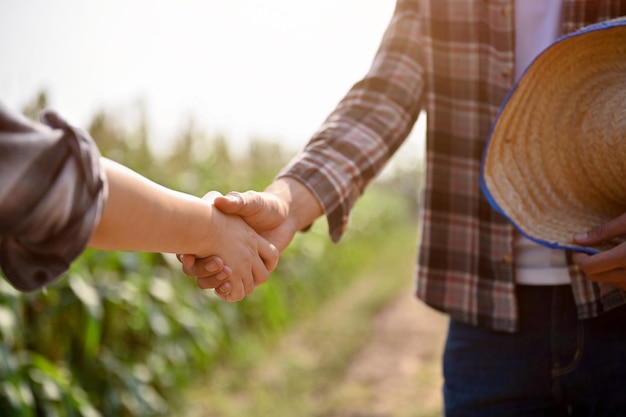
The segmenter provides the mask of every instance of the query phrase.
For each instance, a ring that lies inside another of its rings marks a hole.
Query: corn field
[[[298,236],[282,256],[278,267],[267,283],[240,303],[225,303],[210,292],[198,290],[193,279],[184,275],[176,258],[172,254],[85,251],[61,279],[43,291],[30,294],[20,293],[0,279],[0,416],[47,416],[162,416],[175,414],[181,395],[200,374],[206,376],[220,361],[232,359],[233,352],[241,352],[241,341],[253,339],[258,343],[272,340],[295,320],[313,312],[320,303],[350,281],[359,271],[364,259],[374,256],[389,234],[389,229],[406,227],[415,210],[415,196],[406,193],[406,182],[417,181],[418,172],[411,172],[389,179],[383,185],[375,183],[356,207],[349,232],[340,244],[332,244],[327,234],[326,219],[320,219],[312,230]],[[151,179],[168,187],[200,196],[212,189],[225,193],[232,190],[263,189],[290,157],[275,142],[254,140],[245,156],[233,157],[226,137],[210,137],[195,128],[193,121],[183,128],[172,150],[165,155],[155,156],[149,146],[150,127],[141,118],[135,126],[124,126],[104,111],[95,115],[88,127],[104,155],[130,167]],[[47,104],[44,94],[24,110],[32,115]]]

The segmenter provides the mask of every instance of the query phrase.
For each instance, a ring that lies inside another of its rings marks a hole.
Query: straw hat
[[[626,18],[593,25],[559,39],[536,58],[507,96],[495,120],[484,154],[481,169],[481,188],[490,204],[513,223],[522,234],[545,246],[579,250],[592,253],[607,249],[619,242],[601,247],[580,247],[573,243],[573,235],[593,228],[626,213]]]

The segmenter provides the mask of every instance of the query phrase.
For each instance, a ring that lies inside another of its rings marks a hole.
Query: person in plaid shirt
[[[299,155],[292,160],[264,192],[232,193],[214,202],[219,209],[239,215],[282,251],[298,231],[305,230],[319,216],[326,215],[332,240],[338,242],[346,229],[353,205],[409,134],[421,110],[427,113],[427,152],[416,291],[421,300],[451,317],[444,357],[444,402],[447,416],[578,415],[609,416],[626,415],[626,295],[622,289],[602,283],[603,274],[585,276],[575,262],[590,264],[587,257],[534,246],[516,234],[512,226],[490,207],[479,190],[479,167],[485,143],[498,109],[524,67],[559,36],[626,13],[626,0],[399,0],[369,72],[351,88]],[[227,284],[220,287],[202,268],[202,260],[183,255],[183,272],[197,277],[200,288],[214,288],[221,297],[229,291]]]

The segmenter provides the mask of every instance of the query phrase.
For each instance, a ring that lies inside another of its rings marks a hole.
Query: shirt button
[[[507,67],[503,69],[501,73],[502,77],[507,78],[511,76],[512,72],[512,68],[511,67]]]
[[[501,12],[502,16],[507,17],[508,17],[512,14],[511,13],[512,10],[510,6],[506,6],[501,9]]]
[[[503,262],[508,264],[511,263],[512,263],[513,257],[511,254],[504,254],[502,258]]]

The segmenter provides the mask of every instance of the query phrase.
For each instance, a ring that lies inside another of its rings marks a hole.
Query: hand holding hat
[[[626,74],[626,18],[593,25],[559,39],[536,58],[510,92],[498,114],[485,150],[481,172],[481,187],[489,203],[514,224],[523,235],[544,246],[568,249],[597,255],[590,257],[580,254],[574,259],[589,276],[611,268],[626,268]],[[582,237],[587,232],[587,239],[574,239],[575,234]],[[623,273],[626,284],[626,269]]]
[[[592,255],[582,252],[574,253],[572,259],[586,275],[590,280],[604,282],[626,290],[626,243],[621,243],[608,250]],[[583,245],[595,245],[621,238],[626,235],[626,213],[619,217],[586,232],[579,233],[575,237],[575,241]]]

